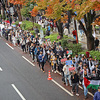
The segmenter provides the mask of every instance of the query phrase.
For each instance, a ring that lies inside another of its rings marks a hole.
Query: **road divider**
[[[54,83],[67,93],[71,96],[75,96],[74,95],[63,87],[54,80],[52,79],[51,81]]]
[[[24,97],[16,87],[14,84],[11,84],[12,86],[21,98],[22,100],[26,100]]]
[[[13,50],[15,49],[7,43],[5,44],[8,46]]]
[[[33,66],[35,66],[32,62],[27,59],[26,57],[22,56],[22,58],[23,58]]]

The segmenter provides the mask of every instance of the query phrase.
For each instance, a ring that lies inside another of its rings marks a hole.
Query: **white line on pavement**
[[[52,82],[53,82],[63,90],[71,96],[75,96],[67,90],[59,84],[54,80],[52,78]]]
[[[4,71],[3,70],[0,66],[0,71]]]
[[[23,58],[33,66],[36,66],[26,58],[23,56],[21,57]]]
[[[7,45],[13,50],[15,49],[8,44],[7,42],[6,45]]]
[[[26,100],[20,92],[13,83],[12,85],[11,83],[12,86],[21,98],[22,100]]]

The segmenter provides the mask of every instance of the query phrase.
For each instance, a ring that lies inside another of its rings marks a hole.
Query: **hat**
[[[100,86],[97,88],[100,89]]]

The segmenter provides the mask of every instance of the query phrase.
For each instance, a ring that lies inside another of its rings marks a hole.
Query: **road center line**
[[[12,86],[21,98],[22,100],[26,100],[20,92],[13,83],[12,85],[11,83]]]
[[[8,44],[7,42],[6,45],[7,45],[13,50],[15,49]]]
[[[75,96],[67,90],[59,84],[54,80],[52,79],[51,81],[53,82],[63,90],[71,96]]]
[[[31,62],[26,58],[27,57],[22,56],[22,58],[23,58],[33,66],[36,66]]]
[[[0,66],[0,71],[4,71],[3,70]]]

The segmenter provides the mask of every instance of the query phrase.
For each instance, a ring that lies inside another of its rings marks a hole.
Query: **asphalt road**
[[[0,100],[80,100],[75,96],[71,96],[66,92],[63,90],[53,82],[47,80],[47,76],[46,73],[41,72],[38,66],[33,66],[28,62],[24,59],[23,59],[21,54],[15,50],[13,50],[7,46],[5,42],[1,39],[0,40],[0,67],[2,70],[0,72]]]

